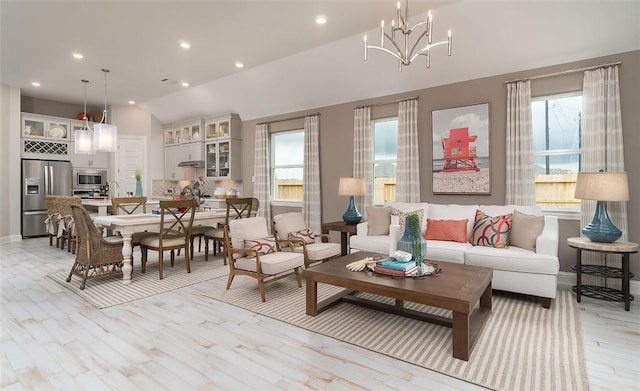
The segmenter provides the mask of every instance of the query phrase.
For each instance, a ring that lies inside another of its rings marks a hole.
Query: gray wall
[[[638,109],[640,100],[640,50],[576,62],[473,80],[400,94],[364,100],[243,122],[243,178],[252,178],[254,162],[255,128],[257,123],[275,121],[320,112],[320,150],[322,205],[322,222],[340,220],[347,204],[346,198],[337,195],[339,177],[352,175],[353,137],[353,109],[358,106],[379,104],[411,96],[419,97],[419,148],[421,152],[421,201],[433,203],[483,204],[504,204],[505,186],[506,81],[617,61],[623,61],[620,70],[621,102],[625,148],[625,165],[628,172],[631,199],[628,203],[629,240],[638,243],[640,239],[640,156],[637,151],[640,146],[640,114]],[[489,102],[490,117],[491,195],[434,195],[431,190],[431,110]],[[583,72],[532,80],[532,96],[540,96],[556,93],[582,90]],[[580,222],[573,220],[561,220],[560,225],[560,243],[559,256],[562,271],[570,271],[576,257],[575,251],[566,245],[567,237],[579,236]],[[373,107],[372,115],[375,119],[397,114],[397,103]],[[640,276],[640,266],[637,253],[631,256],[632,271],[638,280]],[[295,125],[295,121],[273,123],[271,130],[282,130]],[[244,191],[247,196],[253,194],[253,182],[245,181]],[[282,208],[275,208],[273,213],[279,213]],[[425,69],[425,77],[429,77],[429,71]]]

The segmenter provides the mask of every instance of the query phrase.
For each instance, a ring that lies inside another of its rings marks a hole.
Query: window
[[[398,124],[398,120],[396,117],[383,119],[373,121],[374,131],[374,145],[373,172],[374,194],[373,203],[378,205],[387,202],[395,201],[396,195],[396,178],[397,156]]]
[[[304,156],[304,129],[299,130],[271,133],[271,144],[272,148],[271,155],[271,199],[274,201],[290,201],[301,202],[303,199],[303,178]]]
[[[550,96],[532,99],[532,121],[535,165],[536,205],[546,209],[579,209],[580,201],[574,198],[575,185],[577,174],[580,170],[580,151],[582,96],[581,92],[573,94],[567,94]]]

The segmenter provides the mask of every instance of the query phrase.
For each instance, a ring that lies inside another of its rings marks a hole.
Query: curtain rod
[[[303,119],[309,116],[318,116],[320,115],[319,111],[318,113],[309,114],[302,116],[293,117],[277,120],[262,122],[255,124],[257,125],[272,124],[270,123],[284,122],[292,120]]]
[[[392,104],[414,99],[418,101],[419,97],[415,97],[411,96],[413,97],[409,97],[396,100],[390,102],[378,103],[354,107],[354,109],[358,109],[368,107],[373,107],[387,105]]]
[[[613,66],[622,64],[622,61],[618,61],[613,63],[608,63],[599,65],[580,68],[563,71],[525,78],[517,79],[513,80],[505,81],[505,84],[523,81],[532,80],[550,77],[573,73],[591,70]]]

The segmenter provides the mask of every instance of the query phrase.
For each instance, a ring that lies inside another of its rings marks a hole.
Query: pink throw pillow
[[[432,240],[453,241],[463,243],[467,242],[467,225],[468,221],[467,219],[461,220],[434,220],[427,218],[427,228],[423,236],[426,240]]]

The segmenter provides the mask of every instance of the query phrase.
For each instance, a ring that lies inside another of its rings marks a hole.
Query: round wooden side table
[[[630,293],[629,282],[633,275],[629,269],[629,255],[638,252],[639,246],[637,243],[616,241],[611,243],[606,243],[594,242],[585,237],[575,237],[567,239],[568,246],[577,249],[577,264],[571,267],[576,271],[576,279],[577,285],[572,287],[577,296],[577,302],[581,302],[581,295],[603,300],[624,302],[626,311],[630,310],[630,303],[634,298]],[[618,268],[604,265],[582,264],[582,251],[589,251],[603,253],[618,254],[622,254],[622,268]],[[622,291],[605,286],[587,285],[582,285],[582,273],[587,274],[601,276],[607,278],[618,278],[622,279]]]

